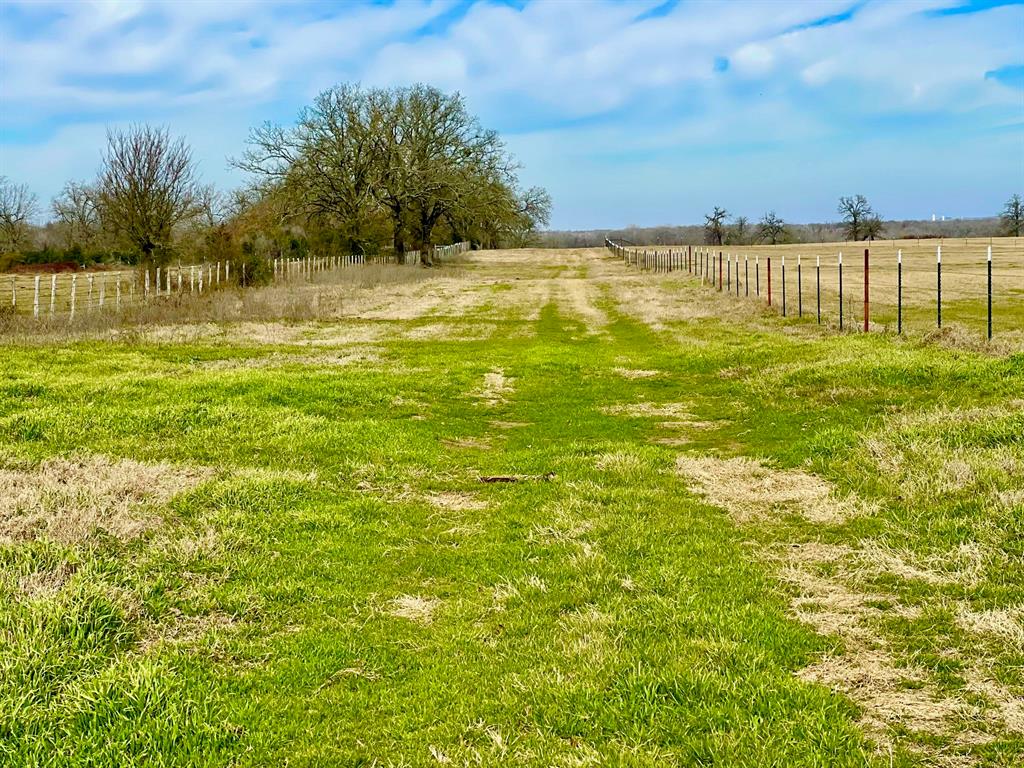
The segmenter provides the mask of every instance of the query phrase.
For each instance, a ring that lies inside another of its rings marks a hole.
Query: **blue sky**
[[[464,94],[485,125],[499,130],[523,165],[522,182],[546,186],[554,197],[553,228],[581,228],[697,222],[714,204],[755,219],[771,208],[790,221],[833,220],[839,194],[865,193],[883,215],[894,218],[991,215],[1012,192],[1024,192],[1024,4],[986,0],[832,0],[702,2],[695,0],[428,0],[404,2],[277,2],[240,0],[100,3],[1,2],[0,7],[0,173],[30,185],[45,206],[67,179],[90,180],[98,167],[106,127],[144,121],[165,125],[191,142],[204,179],[229,188],[245,181],[225,160],[241,151],[249,128],[265,120],[288,122],[320,90],[342,80],[389,86],[423,81]]]

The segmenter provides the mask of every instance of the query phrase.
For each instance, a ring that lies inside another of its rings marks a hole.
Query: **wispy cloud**
[[[27,181],[46,199],[67,179],[92,174],[105,125],[144,120],[166,124],[190,137],[207,178],[227,185],[238,181],[226,167],[225,155],[237,153],[249,126],[265,119],[287,121],[320,90],[344,79],[389,86],[422,81],[462,92],[487,124],[502,130],[523,162],[525,179],[553,189],[557,227],[692,220],[714,202],[753,215],[770,206],[794,219],[830,216],[835,190],[871,193],[891,215],[922,215],[936,208],[967,214],[986,213],[1024,180],[1024,101],[1021,90],[1024,6],[1013,3],[945,0],[758,2],[623,2],[414,0],[389,3],[253,2],[7,3],[0,6],[1,172]]]

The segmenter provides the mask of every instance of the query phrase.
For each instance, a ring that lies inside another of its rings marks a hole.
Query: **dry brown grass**
[[[201,294],[189,293],[186,280],[185,293],[151,298],[148,302],[141,301],[141,291],[136,288],[133,297],[123,292],[121,307],[116,309],[111,294],[103,309],[80,304],[73,321],[58,303],[57,313],[50,316],[48,303],[38,319],[22,312],[0,314],[0,334],[15,340],[51,340],[69,337],[132,333],[139,329],[163,326],[191,329],[234,323],[328,320],[356,317],[365,309],[371,319],[403,319],[411,310],[413,319],[422,313],[410,296],[425,294],[433,281],[447,286],[444,296],[432,305],[458,294],[459,270],[449,268],[427,269],[390,265],[368,265],[319,274],[310,282],[278,282],[268,286],[243,289],[227,288]]]
[[[423,625],[429,625],[433,621],[435,611],[441,606],[441,601],[435,598],[409,595],[401,595],[390,602],[389,613],[393,616],[410,620]]]
[[[456,512],[481,510],[487,508],[487,503],[475,495],[467,492],[446,491],[448,492],[438,492],[428,495],[425,499],[431,504],[442,509]]]
[[[677,458],[677,470],[686,478],[713,504],[725,508],[739,522],[770,518],[787,513],[796,513],[813,522],[824,523],[841,523],[855,515],[869,513],[873,510],[867,503],[853,496],[840,497],[829,483],[814,475],[798,470],[778,470],[770,468],[756,460],[742,457],[726,459],[683,454]]]
[[[157,521],[152,509],[211,477],[213,473],[207,469],[178,467],[168,464],[146,464],[124,459],[115,461],[99,455],[70,459],[54,458],[43,461],[38,467],[0,468],[0,541],[46,538],[65,543],[79,543],[98,532],[121,539],[134,538],[152,527]]]
[[[602,411],[609,415],[622,415],[634,418],[646,418],[650,417],[675,419],[680,423],[691,423],[692,415],[688,409],[688,405],[684,403],[662,403],[638,402],[636,403],[627,403],[604,407]]]
[[[984,670],[984,658],[975,658],[965,687],[981,700],[942,691],[926,670],[893,655],[879,626],[883,620],[897,616],[912,620],[922,613],[919,605],[902,603],[888,592],[866,588],[864,580],[882,576],[922,582],[931,586],[974,583],[988,554],[976,544],[962,545],[956,552],[935,554],[923,562],[911,554],[869,539],[855,547],[811,541],[778,545],[768,556],[777,564],[779,577],[791,590],[790,608],[794,616],[820,633],[843,639],[843,652],[829,653],[797,673],[799,677],[843,692],[862,707],[862,724],[881,745],[890,745],[894,727],[950,738],[955,746],[987,742],[1001,729],[1024,733],[1024,703]],[[870,513],[874,508],[852,496],[841,497],[825,480],[797,470],[773,470],[752,459],[682,455],[676,460],[680,472],[712,503],[729,511],[739,523],[769,525],[784,511],[797,512],[810,521],[829,524],[842,522],[852,515]],[[957,623],[966,631],[993,636],[1016,646],[1024,640],[1020,609],[977,612],[962,604],[957,610]],[[937,764],[975,764],[973,757],[928,747],[928,759]]]
[[[640,379],[657,377],[663,373],[657,370],[631,369],[619,367],[611,369],[621,377],[628,379]]]

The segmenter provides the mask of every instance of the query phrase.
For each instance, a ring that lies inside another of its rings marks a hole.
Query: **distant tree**
[[[724,241],[725,231],[725,220],[729,213],[725,209],[715,206],[712,213],[705,216],[706,222],[704,226],[706,243],[716,245],[722,245]]]
[[[172,230],[177,225],[201,214],[204,188],[198,183],[190,149],[183,139],[172,140],[167,130],[140,124],[125,131],[108,131],[107,140],[108,144],[96,187],[96,201],[102,225],[141,254],[146,261],[153,261],[156,250],[171,243]]]
[[[758,234],[760,239],[768,241],[773,245],[777,244],[779,240],[785,234],[786,228],[785,222],[772,210],[764,215],[759,224]]]
[[[863,221],[862,227],[863,239],[872,241],[881,235],[884,226],[881,218],[877,215],[872,215]]]
[[[865,235],[863,224],[875,214],[867,200],[863,195],[858,194],[852,197],[840,197],[838,211],[842,215],[844,236],[847,240],[854,241],[860,240]]]
[[[747,244],[749,239],[749,220],[743,215],[736,217],[727,235],[727,242],[730,244],[738,244],[740,245]]]
[[[68,182],[60,193],[52,202],[52,211],[57,220],[62,226],[64,238],[68,247],[79,245],[87,247],[92,246],[99,236],[100,220],[97,204],[97,196],[95,188],[83,183],[75,182]]]
[[[38,211],[37,199],[26,184],[17,185],[6,176],[0,176],[0,251],[4,252],[17,251],[27,244],[29,232],[29,221]]]
[[[1020,236],[1022,227],[1024,224],[1024,202],[1019,194],[1013,194],[1006,203],[1000,216],[1000,220],[1005,234],[1016,237]]]

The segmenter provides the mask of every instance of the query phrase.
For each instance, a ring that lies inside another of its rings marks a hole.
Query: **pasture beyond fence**
[[[201,295],[226,288],[250,288],[251,279],[245,262],[219,261],[188,265],[175,265],[113,271],[74,272],[10,275],[8,286],[9,308],[14,312],[32,315],[36,318],[64,314],[73,319],[77,312],[117,311],[125,306],[188,294]],[[424,263],[421,251],[411,251],[398,256],[339,256],[272,259],[271,276],[274,282],[310,281],[323,273],[381,263],[416,265]],[[468,251],[469,242],[432,247],[432,261],[440,261]]]
[[[783,316],[837,326],[840,330],[893,331],[901,335],[908,326],[940,328],[952,321],[993,338],[994,329],[1024,331],[1024,249],[1015,238],[1000,238],[984,242],[970,239],[937,244],[917,241],[898,241],[845,244],[845,249],[822,253],[822,246],[762,246],[744,250],[714,246],[637,248],[606,240],[606,247],[628,265],[650,272],[683,272],[714,290],[743,299],[760,300]]]

